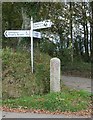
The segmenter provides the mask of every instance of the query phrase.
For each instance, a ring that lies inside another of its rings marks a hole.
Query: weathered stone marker
[[[60,59],[55,57],[56,58],[52,58],[50,61],[50,92],[60,92]]]

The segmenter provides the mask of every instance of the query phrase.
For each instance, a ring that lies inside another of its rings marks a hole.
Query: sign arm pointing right
[[[36,29],[41,29],[51,27],[52,23],[50,20],[41,21],[39,22],[33,23],[33,18],[31,17],[30,25],[31,29],[32,30],[7,30],[4,32],[4,36],[7,37],[30,37],[31,39],[31,60],[32,74],[33,72],[33,37],[40,38],[41,38],[41,33],[36,31],[32,31]]]

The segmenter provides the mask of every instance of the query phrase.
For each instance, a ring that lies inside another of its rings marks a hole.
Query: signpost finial
[[[33,21],[33,17],[31,15],[31,21]]]

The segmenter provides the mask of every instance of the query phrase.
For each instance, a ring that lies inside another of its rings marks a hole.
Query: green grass
[[[74,90],[69,90],[69,89],[67,90],[62,91],[64,92],[56,93],[51,93],[44,95],[34,95],[30,97],[25,96],[25,97],[14,99],[8,99],[3,101],[3,105],[5,105],[11,108],[19,108],[21,105],[21,108],[36,109],[41,109],[50,111],[54,111],[58,110],[62,112],[64,111],[68,111],[75,112],[80,110],[84,110],[88,109],[88,108],[90,104],[91,98],[91,94],[82,90],[78,91]]]

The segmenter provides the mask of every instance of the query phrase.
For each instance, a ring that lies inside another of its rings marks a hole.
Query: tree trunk
[[[80,37],[79,45],[80,55],[82,58],[83,54],[83,50],[82,41]]]
[[[30,29],[30,18],[27,17],[26,10],[22,7],[21,11],[22,13],[22,17],[23,21],[21,29],[24,30]],[[19,46],[21,42],[23,39],[24,38],[19,38],[18,45]]]
[[[89,61],[89,54],[88,41],[88,25],[86,20],[86,51],[87,61]]]
[[[91,79],[93,79],[93,6],[93,2],[90,3],[92,16],[91,23]],[[93,85],[93,80],[92,81],[91,85],[92,83]]]
[[[85,53],[85,57],[84,57],[86,62],[90,61],[89,60],[89,56],[88,47],[88,30],[87,21],[86,10],[85,12],[86,8],[85,10],[85,3],[82,3],[82,4],[84,7],[84,9],[82,11],[83,18],[83,22],[84,36],[84,41]]]
[[[92,48],[92,33],[91,22],[90,24],[90,54],[91,56]]]
[[[92,66],[93,64],[93,2],[89,3],[91,4],[92,18],[91,23],[91,56]],[[92,67],[93,69],[93,66]]]
[[[70,30],[71,42],[72,45],[70,46],[72,47],[71,50],[71,58],[73,64],[73,33],[72,29],[73,31],[72,22],[72,2],[70,2]]]

